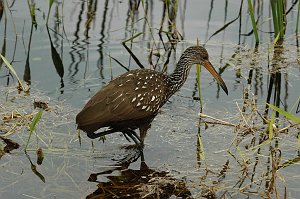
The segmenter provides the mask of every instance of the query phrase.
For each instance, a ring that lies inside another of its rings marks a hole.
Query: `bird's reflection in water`
[[[98,173],[92,173],[89,178],[89,181],[98,183],[98,189],[91,194],[87,196],[88,199],[101,198],[144,198],[148,199],[153,198],[178,198],[176,197],[185,198],[192,198],[190,191],[187,188],[184,181],[182,181],[168,175],[168,172],[164,171],[157,171],[148,167],[145,161],[143,151],[139,149],[126,149],[127,154],[126,157],[119,160],[114,169],[108,170]],[[133,163],[139,160],[141,158],[140,168],[136,170],[128,168]],[[98,180],[98,176],[101,177],[105,176],[109,181],[102,182]],[[120,174],[118,175],[113,175],[114,172],[119,170]]]

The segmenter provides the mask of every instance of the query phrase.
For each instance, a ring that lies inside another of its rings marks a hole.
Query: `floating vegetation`
[[[64,102],[57,102],[52,101],[42,93],[31,89],[31,94],[29,95],[23,93],[19,94],[17,93],[18,91],[14,88],[9,87],[5,88],[1,87],[1,91],[3,94],[1,98],[0,111],[0,126],[1,136],[6,138],[8,137],[17,138],[18,142],[20,141],[26,143],[28,136],[28,129],[30,133],[37,131],[39,135],[36,136],[39,141],[40,139],[39,144],[43,143],[42,146],[48,148],[53,144],[53,140],[60,139],[53,136],[53,127],[64,126],[71,122],[70,118],[72,117],[73,113],[71,114],[69,113],[74,111],[62,104]],[[32,146],[33,140],[29,142],[30,151],[32,150]],[[22,148],[26,148],[25,145],[21,145]],[[65,128],[66,135],[70,135],[68,134]],[[61,136],[65,136],[62,133]]]
[[[40,101],[34,101],[33,104],[34,108],[38,108],[42,109],[46,111],[51,111],[51,108],[49,108],[48,102]]]
[[[0,147],[0,160],[2,156],[6,153],[10,153],[12,150],[17,149],[18,149],[20,145],[19,144],[15,142],[10,139],[6,138],[2,136],[0,136],[0,138],[6,145],[2,150]]]

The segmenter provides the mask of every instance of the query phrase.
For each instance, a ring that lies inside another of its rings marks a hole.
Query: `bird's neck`
[[[170,95],[172,95],[176,92],[182,87],[186,80],[190,71],[191,67],[194,63],[192,63],[189,59],[185,57],[181,57],[175,68],[174,72],[168,76],[169,82]]]

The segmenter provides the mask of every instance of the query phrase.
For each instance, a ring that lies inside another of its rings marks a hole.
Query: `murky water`
[[[0,164],[0,194],[2,198],[139,198],[141,193],[145,198],[168,198],[172,195],[183,198],[217,197],[232,198],[253,198],[266,197],[277,192],[283,198],[285,191],[288,198],[297,198],[299,191],[299,137],[299,126],[294,126],[283,120],[278,129],[291,125],[288,131],[280,131],[271,143],[265,143],[268,127],[260,116],[264,114],[265,101],[276,102],[276,95],[280,95],[280,108],[289,111],[296,104],[299,97],[299,50],[294,32],[297,11],[294,7],[287,17],[288,25],[286,38],[281,48],[274,53],[271,49],[268,63],[268,44],[271,44],[272,34],[267,34],[271,22],[265,21],[270,15],[268,7],[261,2],[259,12],[261,46],[254,50],[254,35],[242,36],[239,31],[246,34],[251,31],[251,22],[247,12],[247,3],[243,4],[241,24],[236,20],[224,30],[210,38],[220,28],[237,17],[240,7],[240,1],[179,1],[176,17],[176,28],[172,27],[168,30],[168,19],[163,22],[163,31],[160,38],[158,32],[163,20],[163,5],[161,1],[141,1],[140,5],[130,4],[126,1],[110,1],[91,1],[55,2],[50,13],[49,28],[45,25],[48,9],[48,2],[36,2],[36,13],[37,27],[32,26],[27,4],[19,1],[3,2],[5,8],[0,21],[0,42],[1,52],[15,68],[19,77],[30,85],[30,92],[18,94],[15,88],[17,80],[8,71],[4,63],[0,62],[1,84],[0,110],[2,117],[17,113],[21,116],[1,123],[0,133],[20,144],[20,148],[1,155]],[[203,68],[201,76],[201,90],[203,98],[203,114],[222,120],[218,122],[212,119],[204,118],[208,128],[203,125],[199,128],[199,101],[193,99],[198,96],[196,81],[196,70],[192,69],[188,79],[180,92],[176,93],[162,109],[154,121],[146,139],[143,154],[135,148],[120,134],[108,135],[105,142],[90,139],[82,132],[80,142],[76,130],[75,117],[86,101],[111,79],[127,71],[115,59],[130,70],[139,67],[121,42],[138,35],[126,44],[145,67],[150,69],[149,58],[151,52],[160,54],[160,58],[152,54],[151,59],[157,70],[162,70],[168,60],[167,71],[171,72],[180,55],[186,47],[197,44],[197,37],[208,51],[213,65],[220,70],[229,90],[228,97],[219,87],[210,75]],[[36,135],[32,135],[26,157],[24,150],[29,133],[26,127],[37,112],[32,105],[34,101],[48,101],[49,110],[44,112],[36,130]],[[45,156],[42,166],[36,164],[36,147],[42,148]],[[177,52],[171,51],[171,38],[175,35],[185,38],[175,46]],[[199,144],[197,135],[200,128],[205,158],[199,156]],[[274,77],[279,86],[269,89]],[[291,113],[299,117],[295,107]],[[174,34],[165,33],[174,30]],[[3,141],[0,146],[5,148]],[[141,164],[142,156],[145,161]]]

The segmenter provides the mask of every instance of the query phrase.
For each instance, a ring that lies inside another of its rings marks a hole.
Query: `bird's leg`
[[[128,129],[127,129],[123,131],[122,132],[127,140],[130,141],[128,137],[126,136],[129,136],[138,146],[141,142],[141,140],[134,130]]]
[[[131,142],[130,138],[129,138],[130,137],[126,132],[122,132],[127,141]],[[129,136],[129,137],[128,136]]]
[[[147,134],[148,129],[151,127],[151,124],[146,124],[142,126],[138,129],[140,130],[140,135],[141,145],[144,145],[144,140]]]
[[[130,130],[130,131],[134,136],[134,137],[138,139],[139,143],[141,143],[141,139],[140,138],[134,130]]]

